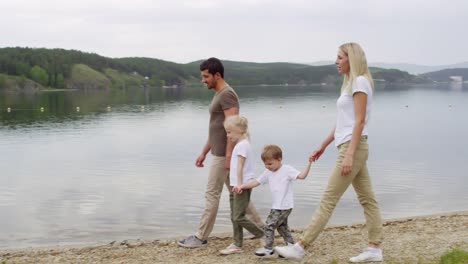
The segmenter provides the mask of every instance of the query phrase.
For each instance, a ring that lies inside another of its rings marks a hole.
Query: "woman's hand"
[[[319,148],[312,152],[311,156],[310,154],[309,160],[310,162],[314,162],[319,159],[320,156],[324,153],[325,149],[326,148],[320,147]]]
[[[353,165],[353,155],[347,154],[345,154],[345,156],[342,162],[342,169],[341,174],[342,176],[346,176],[352,171]]]

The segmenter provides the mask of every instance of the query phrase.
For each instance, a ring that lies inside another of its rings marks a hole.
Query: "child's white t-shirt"
[[[345,93],[347,92],[342,92],[341,96],[337,99],[337,119],[335,131],[334,136],[335,142],[335,146],[338,146],[350,140],[351,140],[353,130],[355,123],[355,117],[353,95],[358,92],[362,92],[367,94],[366,114],[364,127],[361,135],[368,135],[368,123],[372,106],[372,97],[373,93],[371,84],[367,78],[363,76],[358,76],[355,81],[352,85],[352,95]]]
[[[230,186],[235,186],[246,183],[254,178],[254,173],[253,152],[250,143],[247,139],[243,139],[236,144],[233,150],[230,163]],[[243,169],[243,182],[238,185],[237,178],[238,156],[242,156],[242,157],[246,158]]]
[[[265,170],[256,180],[261,184],[268,184],[271,192],[272,198],[272,209],[283,210],[290,209],[294,207],[293,191],[292,186],[292,181],[297,179],[297,176],[301,173],[291,166],[283,164],[278,170],[274,172],[269,170]]]

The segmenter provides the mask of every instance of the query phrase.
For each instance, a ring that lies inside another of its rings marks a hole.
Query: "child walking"
[[[291,166],[282,163],[282,151],[280,147],[276,145],[266,145],[262,151],[261,157],[264,163],[266,170],[256,179],[234,188],[233,191],[237,193],[241,193],[245,191],[249,191],[253,188],[263,184],[269,184],[270,189],[272,196],[272,208],[268,217],[264,228],[265,234],[265,246],[256,250],[254,255],[261,256],[271,256],[274,252],[273,248],[275,228],[283,238],[286,244],[292,245],[295,243],[288,226],[288,218],[294,206],[293,197],[292,181],[299,179],[305,179],[309,173],[312,162],[310,158],[304,170],[300,172]]]
[[[227,134],[227,138],[236,144],[233,150],[230,165],[230,173],[229,178],[231,188],[235,188],[252,180],[254,176],[254,161],[253,152],[249,141],[248,126],[248,120],[244,117],[234,115],[226,118],[224,125]],[[231,220],[233,225],[233,233],[234,243],[219,252],[225,255],[243,252],[242,248],[243,244],[243,227],[258,238],[264,237],[264,231],[253,223],[245,216],[247,207],[249,203],[251,194],[251,189],[244,192],[234,193],[231,190],[230,196]]]

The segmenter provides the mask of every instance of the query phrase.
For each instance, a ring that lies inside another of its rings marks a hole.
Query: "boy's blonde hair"
[[[275,159],[277,160],[282,159],[282,151],[280,147],[276,145],[271,144],[269,145],[265,145],[262,150],[261,158],[263,162],[270,159]]]
[[[248,138],[249,138],[248,125],[248,121],[245,117],[237,115],[227,116],[223,124],[225,128],[226,129],[233,128],[235,127],[239,129],[242,135],[244,135]]]
[[[347,43],[340,45],[339,49],[345,53],[348,58],[350,69],[349,75],[345,73],[343,83],[341,89],[342,92],[346,92],[347,94],[351,94],[352,86],[358,76],[364,76],[370,82],[372,89],[374,86],[373,79],[371,74],[368,68],[366,56],[363,50],[359,44],[350,42],[352,43]]]

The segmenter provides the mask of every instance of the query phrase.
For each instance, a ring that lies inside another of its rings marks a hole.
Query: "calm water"
[[[208,168],[196,168],[193,164],[207,138],[208,107],[213,92],[204,88],[193,88],[132,90],[108,92],[49,92],[33,95],[18,95],[0,94],[0,247],[18,247],[132,239],[153,239],[186,235],[195,232],[204,204],[203,200]],[[468,154],[465,139],[468,134],[468,87],[447,86],[438,87],[400,87],[391,91],[389,87],[377,90],[371,122],[369,169],[384,218],[391,218],[463,210],[468,210],[468,189],[466,165]],[[302,169],[310,152],[325,138],[334,125],[337,89],[333,87],[235,87],[241,98],[241,113],[250,119],[252,143],[258,156],[263,144],[276,143],[283,147],[285,162]],[[331,145],[322,158],[315,164],[306,180],[294,183],[296,206],[290,218],[291,227],[301,227],[307,225],[318,203],[336,156],[336,150]],[[365,220],[352,188],[343,197],[332,217],[331,223],[346,224]],[[224,191],[214,232],[231,231],[227,191]],[[270,204],[268,187],[257,187],[253,193],[253,199],[262,216],[266,217]],[[258,173],[264,170],[259,157],[255,168]]]

